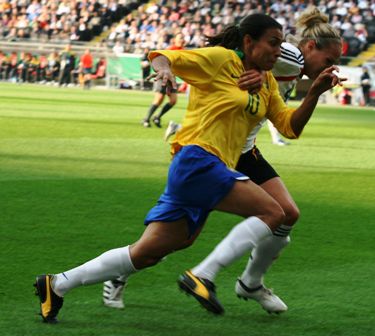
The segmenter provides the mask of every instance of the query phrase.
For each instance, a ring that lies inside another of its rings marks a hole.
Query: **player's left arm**
[[[279,131],[281,133],[288,138],[298,138],[301,134],[305,126],[309,120],[317,104],[320,95],[326,91],[340,84],[347,79],[343,78],[339,78],[334,72],[339,70],[336,66],[331,66],[323,71],[315,80],[309,90],[302,104],[296,109],[288,108],[286,104],[282,100],[281,96],[275,92],[274,87],[271,87],[272,93],[268,113],[267,111],[267,116]]]
[[[302,133],[304,127],[309,120],[317,104],[320,95],[337,85],[341,85],[341,83],[347,79],[345,78],[339,78],[333,71],[339,71],[338,66],[331,66],[322,71],[318,77],[314,81],[312,85],[308,91],[303,102],[300,107],[296,109],[291,118],[291,126],[295,134],[298,136]]]

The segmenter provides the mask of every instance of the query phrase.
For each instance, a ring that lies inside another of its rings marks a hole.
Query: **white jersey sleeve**
[[[298,81],[302,72],[304,65],[304,59],[302,54],[300,50],[292,44],[286,42],[281,44],[281,55],[275,65],[272,71],[273,74],[278,83],[281,96],[287,101],[291,93]]]
[[[304,59],[302,54],[300,50],[292,44],[287,42],[283,42],[281,46],[281,56],[279,57],[272,70],[274,76],[278,83],[280,93],[284,100],[287,101],[290,95],[301,76],[303,70],[304,64]],[[257,135],[261,128],[267,119],[263,119],[251,132],[241,153],[245,153],[253,148],[255,144],[255,140]]]

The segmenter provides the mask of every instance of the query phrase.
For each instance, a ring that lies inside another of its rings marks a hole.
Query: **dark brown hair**
[[[242,19],[238,25],[231,25],[226,27],[223,31],[216,35],[212,36],[205,36],[207,41],[207,46],[222,46],[229,49],[242,49],[243,37],[246,35],[250,35],[251,38],[255,40],[259,40],[268,29],[274,28],[282,30],[282,26],[275,20],[269,16],[264,14],[254,14],[246,16],[244,19]]]

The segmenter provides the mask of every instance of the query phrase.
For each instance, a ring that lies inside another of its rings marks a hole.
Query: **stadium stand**
[[[355,64],[360,64],[374,57],[374,47],[369,45],[375,42],[375,2],[368,0],[358,0],[342,1],[338,0],[304,1],[279,0],[275,1],[217,0],[183,0],[177,1],[163,0],[153,1],[112,0],[0,0],[0,48],[1,52],[0,65],[1,78],[8,80],[9,73],[7,64],[11,58],[14,63],[16,53],[17,62],[21,62],[21,53],[33,55],[26,64],[33,60],[33,68],[53,51],[60,53],[67,43],[72,44],[73,51],[79,56],[88,45],[97,60],[105,58],[108,69],[108,83],[118,83],[125,78],[132,81],[143,81],[141,62],[145,49],[161,49],[166,48],[175,34],[180,31],[184,34],[187,49],[204,46],[204,35],[212,35],[221,30],[225,25],[238,22],[243,17],[251,13],[264,12],[275,18],[284,28],[285,33],[295,33],[294,24],[299,15],[308,5],[313,4],[329,16],[331,24],[341,31],[344,42],[342,63],[347,64],[354,58],[358,56]],[[38,76],[23,76],[24,80],[35,81]],[[134,54],[124,56],[124,53]]]

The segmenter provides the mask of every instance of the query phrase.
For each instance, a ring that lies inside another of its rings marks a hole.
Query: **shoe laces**
[[[272,296],[274,295],[273,290],[272,288],[268,288],[264,286],[262,286],[262,288],[260,290],[267,295]]]

